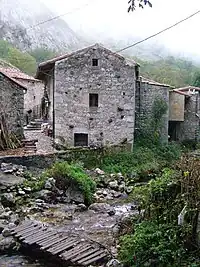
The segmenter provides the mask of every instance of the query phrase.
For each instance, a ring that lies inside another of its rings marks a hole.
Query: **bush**
[[[94,181],[85,173],[82,167],[78,164],[69,164],[66,162],[58,162],[53,165],[51,169],[47,170],[44,175],[49,177],[53,177],[56,181],[56,185],[59,189],[64,190],[65,190],[70,187],[73,188],[77,188],[82,192],[84,196],[85,202],[87,205],[91,204],[93,199],[93,194],[95,191],[96,185]]]
[[[186,232],[191,230],[189,229],[184,229],[185,232],[183,233],[180,227],[172,225],[164,224],[158,225],[157,223],[149,221],[144,221],[135,227],[135,232],[131,235],[127,235],[123,236],[120,240],[120,244],[119,257],[122,262],[127,266],[158,266],[163,267],[180,266],[181,260],[185,255],[186,252],[181,241],[183,236]]]

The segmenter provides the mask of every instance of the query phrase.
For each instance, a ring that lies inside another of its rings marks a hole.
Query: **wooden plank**
[[[53,246],[55,249],[55,244],[57,246],[61,244],[61,242],[64,243],[62,242],[67,241],[65,240],[69,238],[68,237],[64,237],[62,238],[58,238],[50,242],[44,246],[43,244],[43,247],[41,249],[43,250],[49,248]],[[70,241],[70,240],[66,240],[68,241]]]
[[[31,225],[32,225],[35,223],[31,221],[28,221],[18,226],[11,231],[12,233],[16,233],[21,230],[25,229]]]
[[[31,232],[39,230],[41,227],[42,226],[34,226],[36,227],[31,227],[26,229],[25,231],[19,232],[15,235],[17,237],[24,236],[30,233]]]
[[[101,254],[105,253],[105,251],[100,250],[96,252],[92,254],[91,254],[88,256],[78,261],[78,264],[82,264],[84,262],[88,262],[88,261],[93,259],[98,256],[103,255]],[[94,262],[94,261],[95,260],[91,261]]]
[[[101,254],[100,255],[88,260],[82,262],[81,265],[86,266],[87,266],[100,260],[106,257],[107,256],[109,255],[105,252]]]
[[[65,250],[70,248],[77,244],[79,241],[74,242],[74,240],[70,242],[68,242],[64,244],[58,248],[57,249],[51,248],[47,250],[49,252],[53,254],[54,255],[60,253]]]
[[[100,250],[98,249],[100,248],[96,248],[89,250],[86,252],[82,254],[80,254],[71,260],[73,262],[75,262],[81,260],[81,259],[87,257],[85,256],[89,256],[89,255],[94,253]]]
[[[47,245],[51,242],[58,239],[62,238],[62,235],[56,234],[58,235],[53,236],[49,238],[48,237],[43,239],[43,240],[37,242],[38,245],[43,246]]]
[[[30,232],[25,235],[22,236],[18,239],[22,240],[26,239],[26,240],[31,238],[32,239],[39,235],[40,235],[46,231],[42,228],[38,228],[40,229],[37,229],[37,232],[34,230]]]
[[[85,243],[79,243],[81,244],[77,244],[79,245],[77,246],[72,249],[61,254],[60,257],[62,257],[66,256],[66,257],[70,254],[75,253],[73,252],[77,252],[78,248],[80,251],[80,249],[85,248],[87,248],[85,247],[89,245]]]
[[[68,254],[63,255],[63,259],[67,261],[68,260],[72,259],[73,257],[78,255],[79,254],[84,252],[90,249],[91,248],[93,248],[89,245],[85,245],[80,249],[76,249],[75,247],[75,250],[71,253],[70,253],[71,251],[68,252]]]
[[[32,228],[37,226],[39,224],[30,224],[32,225],[28,225],[18,230],[16,230],[14,234],[17,234],[25,231]]]
[[[30,240],[32,239],[27,240],[27,244],[31,245],[38,242],[39,241],[43,240],[45,237],[50,237],[57,234],[55,233],[57,232],[51,232],[53,231],[49,232],[49,233],[39,237],[38,238],[33,240],[34,239]]]

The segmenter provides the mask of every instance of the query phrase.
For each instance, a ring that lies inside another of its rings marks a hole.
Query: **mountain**
[[[54,50],[65,51],[72,50],[80,48],[85,45],[84,40],[77,35],[68,25],[65,21],[60,18],[54,20],[50,20],[52,18],[56,16],[50,9],[39,0],[30,1],[26,0],[0,0],[0,39],[6,40],[10,43],[22,50],[29,50],[34,49],[38,47],[43,47]],[[33,26],[47,20],[51,21],[35,26]]]

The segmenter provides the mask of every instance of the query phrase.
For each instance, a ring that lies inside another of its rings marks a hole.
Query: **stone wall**
[[[135,63],[126,62],[124,58],[119,55],[115,54],[110,51],[99,46],[94,46],[82,51],[74,53],[64,60],[58,61],[55,65],[55,136],[64,138],[69,146],[74,146],[74,134],[80,133],[84,134],[88,134],[88,145],[93,146],[110,145],[117,144],[127,139],[128,143],[132,144],[134,133],[135,109]],[[89,94],[98,94],[98,107],[89,108]],[[92,59],[98,59],[98,66],[92,66]]]
[[[23,136],[23,121],[24,99],[24,92],[22,87],[18,85],[2,74],[0,74],[0,115],[5,117],[6,123],[7,126],[9,131],[15,133],[19,138]]]
[[[40,81],[35,81],[22,79],[18,79],[18,81],[27,87],[27,92],[24,97],[24,110],[25,114],[26,114],[28,110],[32,110],[31,116],[31,119],[37,118],[41,118],[41,104],[42,98],[44,95],[44,84]]]
[[[152,110],[154,102],[157,98],[161,99],[166,102],[168,107],[169,107],[169,86],[167,86],[160,84],[156,84],[141,81],[140,83],[138,80],[137,84],[136,93],[136,119],[135,126],[137,130],[136,133],[139,135],[141,129],[147,125],[147,123],[149,123],[152,118]],[[163,118],[161,129],[160,128],[162,139],[165,142],[169,141],[168,140],[168,122],[169,112],[167,111]]]
[[[179,141],[188,140],[194,140],[199,141],[200,139],[200,113],[200,96],[199,92],[195,92],[197,93],[193,95],[189,98],[185,100],[185,109],[184,122],[180,122],[178,126],[177,136],[177,140]]]

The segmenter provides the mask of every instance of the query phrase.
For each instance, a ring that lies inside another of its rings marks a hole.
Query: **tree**
[[[196,87],[200,87],[200,71],[198,72],[196,72],[193,79],[192,85]]]
[[[30,55],[36,59],[36,61],[38,64],[49,59],[53,58],[57,55],[56,52],[57,51],[46,49],[48,48],[37,48],[29,52]]]
[[[128,0],[128,6],[129,4],[128,8],[128,12],[133,11],[135,10],[136,6],[139,6],[140,8],[144,8],[145,5],[149,5],[147,6],[152,7],[152,3],[148,0]]]

